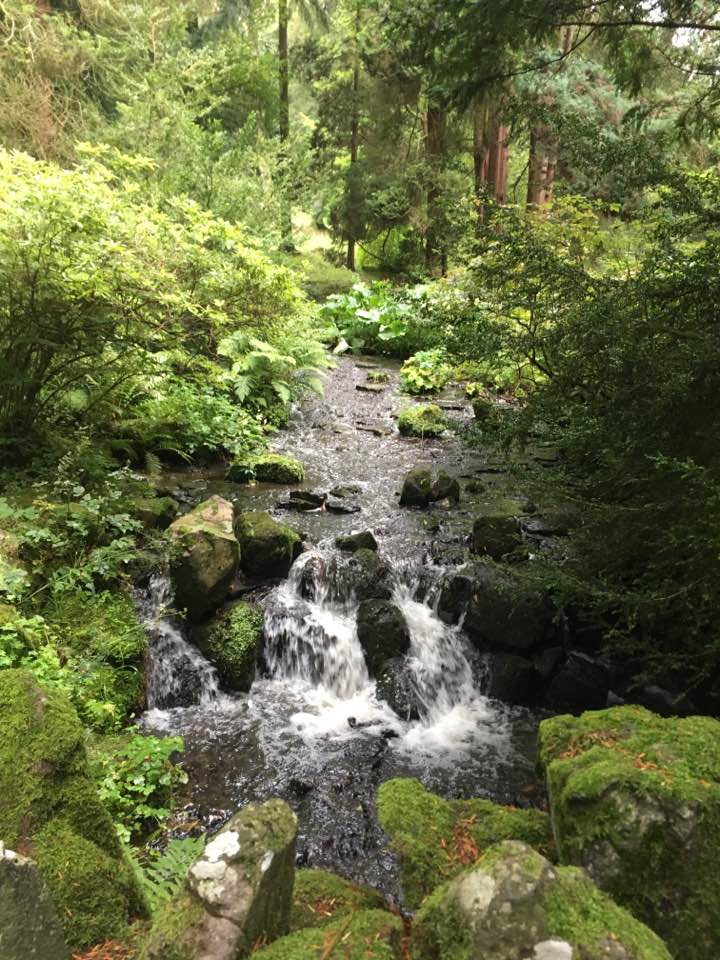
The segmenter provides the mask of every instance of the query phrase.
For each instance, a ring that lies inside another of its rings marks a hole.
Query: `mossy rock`
[[[553,846],[550,819],[544,812],[502,806],[483,799],[447,801],[427,791],[419,781],[412,779],[398,779],[385,782],[380,788],[377,803],[379,820],[401,862],[401,881],[407,906],[414,909],[440,884],[454,876],[480,856],[488,846],[503,840],[520,840],[553,855]]]
[[[108,938],[121,936],[131,918],[146,914],[142,895],[121,847],[109,815],[98,798],[96,786],[90,775],[85,750],[83,728],[71,704],[59,693],[42,689],[30,674],[20,670],[0,671],[0,727],[3,733],[0,743],[0,838],[10,847],[38,862],[65,930],[69,946],[77,950]]]
[[[241,556],[240,566],[247,575],[259,577],[286,577],[301,548],[301,539],[297,532],[290,527],[274,520],[268,513],[254,512],[242,512],[235,518],[235,533],[240,544]]]
[[[296,872],[290,923],[290,932],[311,928],[324,927],[352,913],[363,910],[384,909],[384,900],[381,894],[368,887],[361,886],[324,870],[316,869],[303,869]]]
[[[282,485],[288,485],[302,483],[305,477],[305,472],[301,463],[295,459],[278,454],[267,454],[231,464],[226,474],[226,479],[232,482],[243,483],[249,483],[254,481]]]
[[[363,549],[377,552],[378,548],[378,543],[372,531],[367,530],[343,536],[336,537],[335,544],[339,550],[350,553],[354,553]]]
[[[229,587],[238,569],[240,549],[233,531],[233,504],[215,495],[202,503],[188,514],[173,522],[170,528],[171,535],[176,545],[176,554],[171,565],[176,591],[176,602],[180,608],[186,609],[191,620],[199,620],[215,609],[226,599]]]
[[[388,372],[383,370],[370,370],[367,375],[367,382],[373,384],[387,384],[390,380],[390,376]]]
[[[198,646],[217,668],[222,686],[232,691],[248,692],[254,682],[258,647],[262,638],[264,623],[264,611],[259,605],[243,601],[238,601],[221,610],[213,620],[199,629],[197,636]]]
[[[400,411],[397,422],[401,435],[409,437],[440,437],[448,427],[448,421],[441,408],[433,404],[418,404]]]
[[[176,518],[179,511],[177,503],[172,497],[165,496],[163,497],[143,497],[135,499],[129,506],[129,511],[132,516],[141,521],[146,529],[167,529]]]
[[[476,864],[436,890],[425,902],[416,916],[412,936],[412,957],[418,960],[574,960],[672,960],[667,948],[655,934],[597,889],[583,871],[570,867],[556,867],[527,845],[516,841],[506,841],[488,849]]]
[[[665,939],[671,950],[684,960],[715,960],[720,952],[720,721],[705,717],[666,720],[640,707],[621,707],[574,716],[561,716],[543,722],[540,729],[540,762],[546,775],[555,835],[560,861],[585,867],[595,883]]]
[[[309,928],[282,938],[270,945],[252,954],[254,960],[336,960],[402,960],[401,943],[404,930],[401,920],[388,912],[377,910],[362,910],[345,915],[339,920],[321,928]]]

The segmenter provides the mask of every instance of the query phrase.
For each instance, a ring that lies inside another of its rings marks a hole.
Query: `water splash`
[[[147,590],[137,595],[136,600],[139,615],[150,641],[148,659],[147,682],[147,702],[149,710],[159,710],[196,705],[209,706],[218,703],[221,697],[216,670],[185,637],[183,632],[184,624],[169,613],[173,600],[173,590],[169,579],[166,575],[156,574],[151,577]]]

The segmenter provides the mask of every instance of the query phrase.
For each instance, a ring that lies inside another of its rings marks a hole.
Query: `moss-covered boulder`
[[[253,960],[402,960],[401,946],[404,929],[401,919],[388,912],[377,910],[363,910],[347,915],[327,926],[303,930],[283,938],[253,954]]]
[[[434,404],[416,404],[401,411],[397,419],[398,428],[401,435],[408,437],[440,437],[448,427],[448,421],[441,408]]]
[[[257,651],[263,636],[264,611],[258,604],[239,601],[226,606],[208,623],[203,625],[196,633],[197,644],[210,661],[216,666],[222,687],[229,691],[249,692],[255,678]]]
[[[112,938],[123,938],[129,919],[146,914],[145,904],[131,868],[124,855],[109,815],[100,801],[89,772],[84,743],[84,731],[71,704],[59,693],[42,689],[31,675],[19,670],[0,671],[0,840],[12,849],[37,861],[63,924],[68,945],[75,950]]]
[[[335,543],[336,547],[344,552],[353,553],[363,549],[374,551],[378,551],[378,544],[372,531],[367,530],[335,538]]]
[[[295,815],[283,801],[275,799],[263,804],[250,804],[232,818],[206,846],[202,856],[191,866],[184,889],[168,906],[158,913],[141,951],[142,960],[234,960],[247,955],[257,943],[270,942],[288,933],[292,903],[297,822]]]
[[[504,807],[483,799],[447,801],[427,791],[419,781],[412,779],[398,779],[385,782],[379,789],[377,804],[379,820],[401,861],[401,881],[407,905],[414,909],[440,884],[455,876],[468,865],[476,861],[488,846],[503,840],[518,839],[551,854],[553,849],[550,819],[543,811]]]
[[[350,914],[363,910],[383,910],[384,902],[382,895],[371,888],[359,885],[321,869],[303,869],[296,872],[289,931],[294,932],[309,928],[324,927]]]
[[[299,534],[290,527],[275,520],[267,513],[255,512],[243,512],[238,514],[235,520],[235,532],[241,548],[241,568],[248,575],[258,577],[286,577],[292,564],[301,551],[301,540]]]
[[[233,507],[231,503],[215,495],[201,504],[188,514],[173,522],[169,530],[177,548],[172,567],[177,603],[180,608],[186,609],[191,620],[199,620],[215,609],[226,599],[229,587],[237,571],[240,557],[240,548],[233,532]]]
[[[35,863],[9,850],[0,841],[0,957],[4,960],[69,960],[70,955],[58,915],[40,871]]]
[[[163,496],[161,497],[143,497],[135,499],[130,506],[130,512],[132,516],[142,522],[146,529],[167,529],[177,517],[179,510],[177,503],[172,497]]]
[[[417,468],[412,470],[405,476],[400,496],[400,506],[425,508],[429,504],[432,488],[432,475],[430,470],[425,468]]]
[[[574,716],[561,716],[545,721],[540,727],[540,760],[546,776],[560,861],[585,867],[595,883],[667,940],[671,950],[684,960],[714,960],[720,952],[720,721],[704,717],[665,720],[640,707],[621,707]]]
[[[477,864],[434,892],[424,904],[415,919],[412,937],[412,957],[417,960],[576,960],[672,960],[668,950],[659,938],[595,887],[583,871],[573,867],[556,867],[527,845],[516,841],[508,841],[489,848]]]
[[[495,560],[500,560],[505,556],[518,550],[522,543],[519,524],[516,518],[500,514],[487,514],[474,519],[471,541],[472,553]]]
[[[305,472],[301,463],[295,459],[278,454],[265,454],[231,464],[226,474],[226,479],[232,482],[243,483],[258,482],[282,485],[288,485],[302,483],[305,477]]]

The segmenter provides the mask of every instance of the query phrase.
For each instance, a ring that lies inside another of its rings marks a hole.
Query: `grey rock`
[[[410,648],[410,635],[407,623],[401,610],[394,604],[385,600],[367,600],[360,603],[357,615],[357,629],[358,639],[364,651],[368,669],[371,675],[376,675],[385,662],[399,656],[405,655]]]
[[[65,941],[62,926],[39,869],[35,863],[5,848],[0,840],[0,959],[5,960],[69,960],[70,952]]]

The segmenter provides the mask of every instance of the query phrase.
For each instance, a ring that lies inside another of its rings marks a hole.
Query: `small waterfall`
[[[140,618],[150,639],[147,680],[147,700],[149,709],[164,709],[181,706],[210,705],[218,701],[221,696],[215,669],[184,636],[182,620],[172,618],[168,613],[173,601],[172,584],[167,576],[156,574],[151,577],[147,590],[137,596],[136,600]]]

